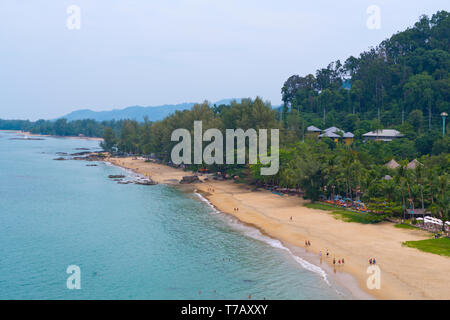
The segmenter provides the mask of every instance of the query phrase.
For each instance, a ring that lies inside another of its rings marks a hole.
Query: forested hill
[[[161,120],[170,114],[178,110],[182,111],[183,110],[189,109],[196,103],[181,103],[183,104],[171,105],[167,105],[151,107],[135,106],[127,107],[123,109],[119,109],[107,111],[95,111],[87,109],[79,110],[74,111],[62,117],[70,121],[76,120],[91,119],[99,121],[130,119],[135,119],[139,121],[143,121],[145,116],[154,121]]]
[[[91,119],[98,121],[125,120],[125,119],[136,120],[140,122],[143,122],[146,116],[151,121],[158,121],[163,119],[176,111],[181,111],[191,109],[196,103],[182,103],[174,105],[150,106],[146,107],[142,106],[134,106],[107,111],[94,111],[87,109],[74,111],[62,117],[69,121]],[[233,100],[239,101],[242,99],[223,99],[212,104],[220,105],[223,104],[228,104]]]
[[[284,104],[285,125],[294,125],[289,123],[289,115],[292,111],[301,113],[317,126],[324,127],[339,125],[345,130],[352,131],[358,128],[359,121],[379,119],[378,126],[389,127],[401,125],[407,119],[413,117],[415,128],[400,128],[404,131],[412,129],[419,133],[428,128],[438,128],[441,123],[440,112],[450,112],[450,80],[449,76],[450,64],[449,42],[450,36],[450,21],[449,12],[439,11],[431,17],[421,16],[414,26],[392,36],[368,51],[361,53],[359,57],[350,57],[343,63],[338,60],[312,74],[302,76],[294,75],[287,79],[281,90]]]

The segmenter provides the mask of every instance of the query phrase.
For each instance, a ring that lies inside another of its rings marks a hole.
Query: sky
[[[221,99],[259,96],[275,105],[281,104],[281,88],[285,80],[293,74],[306,75],[338,59],[342,61],[352,55],[356,56],[395,33],[413,25],[421,14],[431,15],[440,9],[450,11],[450,2],[437,0],[382,1],[352,0],[335,1],[261,0],[159,0],[0,0],[0,119],[52,119],[78,109],[107,110],[136,105],[147,106],[188,102],[216,101]],[[71,10],[73,4],[80,10]],[[380,9],[378,15],[372,6]]]

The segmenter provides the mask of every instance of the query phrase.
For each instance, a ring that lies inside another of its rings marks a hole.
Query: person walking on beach
[[[311,246],[311,243],[308,239],[308,246]]]
[[[374,257],[372,263],[372,264],[376,264],[376,261]]]
[[[327,248],[326,253],[327,258],[329,256],[329,252]]]
[[[372,264],[372,258],[369,259],[369,264]]]
[[[344,264],[344,258],[342,258],[342,264]]]
[[[334,257],[333,259],[333,265],[337,264],[336,263],[336,261]]]

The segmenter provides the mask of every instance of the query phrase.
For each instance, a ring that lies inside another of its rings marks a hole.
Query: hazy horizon
[[[356,56],[395,33],[413,25],[421,14],[431,15],[439,10],[449,10],[448,1],[411,1],[407,4],[394,1],[349,1],[338,4],[324,1],[305,4],[289,0],[279,3],[267,1],[175,1],[168,3],[144,3],[137,1],[78,0],[54,2],[43,0],[38,2],[4,1],[0,4],[0,39],[3,49],[0,54],[3,63],[0,75],[0,119],[53,119],[79,109],[101,111],[124,108],[130,106],[153,106],[190,102],[215,101],[228,98],[254,97],[259,96],[275,105],[281,104],[281,88],[285,80],[293,74],[306,75],[338,59],[342,61],[352,55]],[[373,4],[380,8],[380,29],[369,29],[366,23],[369,16],[366,9]],[[72,4],[80,7],[80,29],[71,29],[66,26],[71,13],[67,10]]]

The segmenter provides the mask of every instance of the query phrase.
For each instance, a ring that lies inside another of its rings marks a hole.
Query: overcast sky
[[[286,79],[293,74],[305,75],[337,59],[345,60],[349,55],[356,55],[415,22],[421,14],[431,14],[443,9],[449,11],[450,2],[437,0],[382,1],[348,0],[337,1],[259,0],[196,0],[192,1],[174,0],[155,1],[145,0],[0,0],[0,118],[7,119],[18,118],[35,120],[39,118],[55,118],[77,109],[106,110],[134,105],[146,106],[208,100],[215,101],[223,98],[260,96],[276,105],[281,103],[280,89]],[[80,29],[67,28],[68,10],[69,5],[77,5],[81,11]],[[380,29],[369,29],[367,7],[377,5],[381,11]]]

